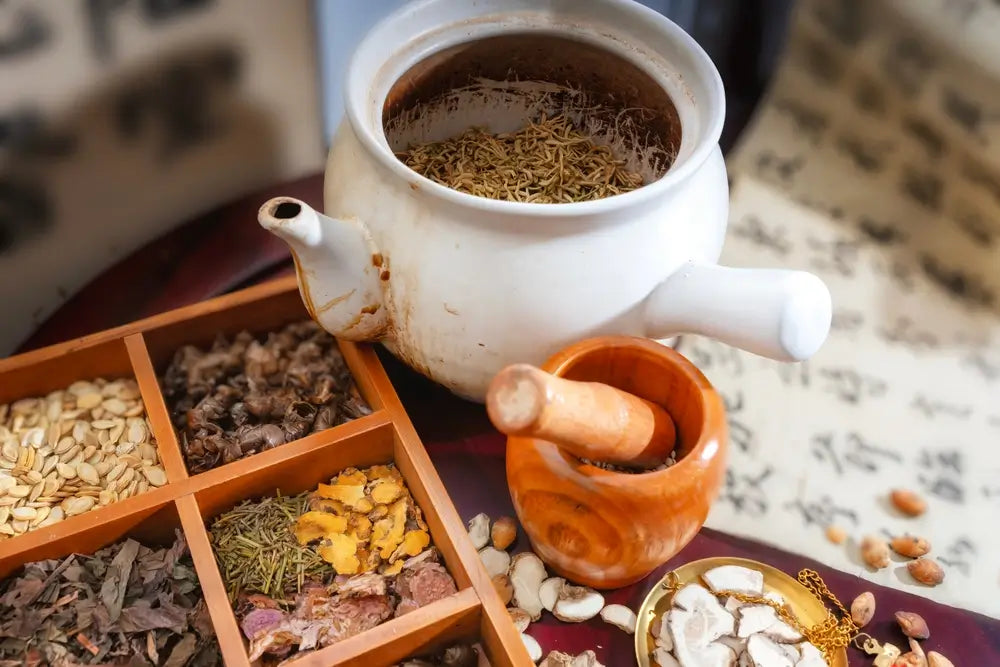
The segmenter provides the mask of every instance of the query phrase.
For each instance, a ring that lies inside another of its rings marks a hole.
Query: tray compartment
[[[380,422],[348,438],[331,440],[262,465],[259,456],[246,459],[246,470],[236,477],[219,478],[218,482],[198,488],[193,495],[194,507],[182,508],[186,531],[191,535],[192,553],[228,665],[248,665],[246,648],[225,590],[225,586],[208,538],[208,526],[213,518],[245,500],[276,495],[293,495],[314,489],[348,467],[365,468],[373,465],[395,462],[427,523],[433,544],[439,548],[446,567],[456,582],[458,594],[383,623],[377,627],[301,658],[303,665],[359,664],[376,665],[403,659],[425,645],[431,645],[438,637],[428,634],[428,628],[443,632],[459,625],[467,637],[479,626],[479,595],[472,589],[464,564],[456,558],[449,534],[441,526],[439,500],[424,494],[422,481],[412,475],[407,456],[391,422]],[[267,453],[281,453],[284,446]],[[440,639],[448,642],[450,635]]]
[[[21,399],[43,397],[53,391],[64,390],[77,381],[91,381],[100,378],[110,381],[131,378],[139,382],[139,375],[132,363],[132,353],[128,340],[115,338],[66,347],[61,354],[32,354],[0,360],[0,404],[9,404]],[[178,455],[169,442],[160,441],[154,427],[151,434],[161,465],[167,472],[168,484],[160,487],[150,486],[149,490],[90,510],[45,527],[31,529],[22,534],[0,540],[0,571],[7,566],[8,558],[22,550],[33,553],[37,549],[47,549],[47,543],[64,539],[92,525],[114,520],[124,514],[143,511],[152,504],[160,503],[172,497],[174,490],[166,490],[170,482],[176,479],[168,470],[169,458]],[[139,386],[144,408],[143,415],[149,417],[148,396]],[[137,469],[135,475],[142,475]]]
[[[207,308],[189,318],[151,329],[142,335],[149,363],[139,365],[151,367],[160,399],[156,401],[155,412],[167,418],[158,422],[163,429],[170,431],[170,440],[177,445],[178,453],[182,450],[179,443],[181,436],[170,419],[170,407],[163,397],[162,378],[176,351],[189,344],[203,350],[211,346],[220,334],[231,340],[239,332],[248,331],[256,338],[261,338],[291,323],[305,321],[309,319],[296,290],[269,294],[259,300],[237,304],[228,309],[218,310]],[[358,352],[356,346],[337,340],[338,347],[361,395],[372,411],[377,413],[382,404],[381,396],[372,389],[369,365]],[[194,473],[188,468],[181,453],[181,459],[186,475],[205,474],[212,470]],[[352,422],[325,429],[333,432],[333,437],[341,437],[340,428]],[[318,435],[313,433],[299,439],[307,439]],[[289,446],[293,441],[279,446],[274,450]],[[239,461],[215,467],[220,468],[231,465]],[[343,436],[351,434],[348,429]],[[267,452],[251,455],[259,456]]]
[[[0,561],[0,578],[5,579],[29,563],[47,559],[61,559],[75,553],[87,555],[126,538],[134,538],[146,547],[166,547],[173,543],[177,531],[183,531],[179,508],[174,501],[164,499],[164,495],[160,493],[160,500],[128,513],[119,513],[109,520],[98,522],[83,530],[60,536],[33,549],[26,549]],[[191,542],[185,533],[185,539]]]

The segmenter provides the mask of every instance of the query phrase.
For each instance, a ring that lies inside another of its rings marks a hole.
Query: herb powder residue
[[[589,137],[579,132],[564,114],[548,118],[544,116],[513,133],[491,134],[481,128],[473,128],[445,141],[415,146],[397,156],[410,168],[433,181],[462,192],[492,199],[531,203],[569,203],[595,200],[631,191],[644,185],[642,176],[626,169],[624,161],[617,159],[609,147],[595,144]]]
[[[322,582],[332,578],[333,572],[328,564],[312,549],[299,545],[293,531],[297,518],[307,511],[309,493],[293,496],[266,497],[258,501],[246,501],[214,519],[209,530],[210,540],[231,600],[235,601],[242,592],[261,593],[283,603],[289,603],[308,581]]]

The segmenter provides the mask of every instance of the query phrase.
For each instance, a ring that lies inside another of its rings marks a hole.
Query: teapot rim
[[[458,191],[436,182],[410,169],[394,155],[385,138],[380,110],[374,128],[364,121],[366,108],[372,103],[373,85],[359,85],[359,71],[381,72],[390,61],[399,57],[399,51],[392,52],[371,63],[372,53],[384,53],[384,48],[375,49],[378,44],[393,43],[387,35],[414,34],[409,28],[414,16],[424,12],[439,16],[442,5],[454,4],[455,0],[424,0],[405,5],[376,24],[360,42],[349,62],[345,90],[346,118],[363,147],[393,175],[416,191],[423,191],[459,208],[473,209],[499,216],[562,218],[597,215],[648,204],[685,181],[699,169],[717,147],[725,119],[725,96],[721,76],[708,54],[693,38],[675,23],[659,12],[631,0],[588,0],[589,7],[653,25],[669,40],[679,45],[690,57],[695,76],[699,78],[707,93],[703,103],[709,111],[709,121],[700,131],[694,147],[689,154],[676,160],[662,177],[629,192],[589,201],[553,204],[521,202],[487,198]],[[479,39],[486,35],[476,35],[469,24],[472,19],[462,18],[442,25],[434,32],[441,36],[431,49],[416,50],[405,64],[404,70],[428,56],[461,42]],[[480,20],[522,14],[517,8],[518,3],[506,1],[497,5],[514,8],[493,11],[491,1],[467,4]],[[602,43],[611,44],[628,36],[608,35],[608,25],[600,21]],[[429,39],[427,35],[417,34],[413,41]],[[541,25],[533,30],[551,29],[552,25]],[[378,99],[376,107],[381,110],[384,100]],[[519,32],[533,29],[518,25]]]

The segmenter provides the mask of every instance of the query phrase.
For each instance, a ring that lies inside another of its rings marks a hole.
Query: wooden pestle
[[[488,389],[486,403],[489,418],[497,429],[508,436],[531,437],[549,441],[579,458],[636,468],[651,468],[664,463],[675,446],[676,434],[673,420],[663,408],[656,404],[606,384],[571,380],[555,376],[529,364],[514,364],[503,369],[494,377]]]

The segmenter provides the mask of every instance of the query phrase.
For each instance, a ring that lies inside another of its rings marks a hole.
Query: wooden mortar
[[[631,474],[609,471],[581,462],[575,455],[546,439],[509,435],[507,442],[507,477],[515,511],[535,553],[556,573],[576,583],[600,589],[618,588],[637,582],[678,553],[701,528],[723,481],[728,437],[722,402],[708,381],[694,365],[672,349],[644,338],[612,336],[583,340],[554,355],[541,368],[552,375],[573,380],[607,384],[664,408],[676,426],[676,464],[664,470]]]

